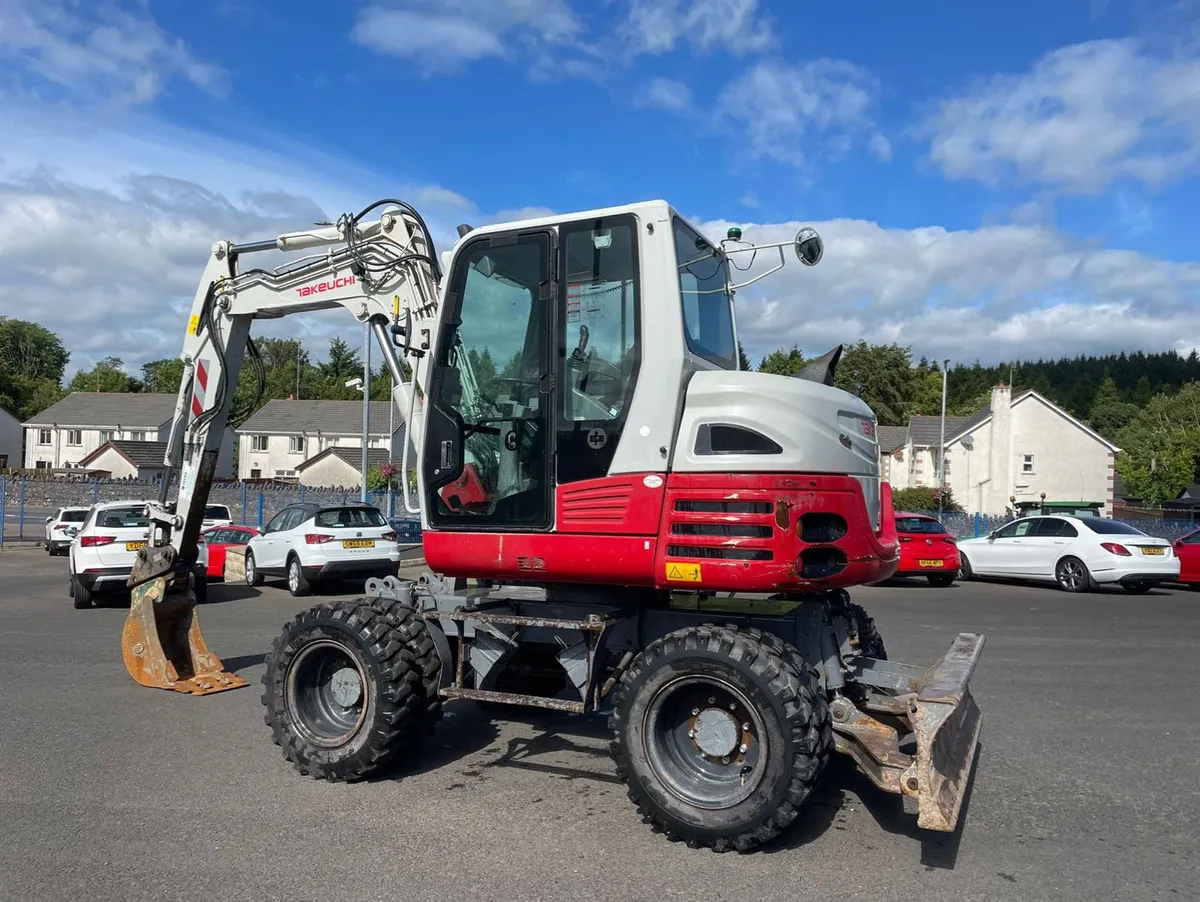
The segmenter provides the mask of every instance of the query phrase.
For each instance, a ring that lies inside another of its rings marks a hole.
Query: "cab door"
[[[422,462],[427,516],[433,529],[482,531],[543,531],[552,527],[552,487],[554,384],[551,350],[556,289],[555,266],[556,239],[551,231],[537,231],[484,236],[466,244],[457,256],[450,279],[432,379]]]

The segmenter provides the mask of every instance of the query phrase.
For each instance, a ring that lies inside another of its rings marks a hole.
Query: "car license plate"
[[[1165,552],[1165,548],[1158,546],[1142,546],[1142,553],[1145,555],[1157,555],[1162,556]]]
[[[919,562],[919,566],[924,567],[939,567],[943,565],[943,560],[920,559]]]
[[[126,551],[136,551],[146,546],[148,541],[132,541],[124,543]]]
[[[357,539],[353,540],[343,540],[343,548],[370,548],[375,546],[375,541],[372,539]]]

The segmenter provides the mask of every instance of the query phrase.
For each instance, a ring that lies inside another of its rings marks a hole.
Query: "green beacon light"
[[[735,227],[730,227],[727,232],[727,240],[740,241],[742,237],[742,232],[741,228]]]

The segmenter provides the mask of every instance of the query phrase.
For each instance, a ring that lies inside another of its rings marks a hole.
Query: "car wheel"
[[[75,609],[84,609],[92,606],[92,592],[90,588],[84,585],[76,578],[73,581],[72,596]]]
[[[1092,581],[1088,569],[1082,561],[1074,557],[1065,557],[1059,561],[1055,571],[1056,582],[1064,591],[1076,593],[1085,591],[1091,587]]]
[[[965,581],[971,580],[975,578],[969,559],[960,552],[960,567],[958,575],[958,579]]]
[[[245,553],[244,561],[245,581],[246,585],[253,587],[261,586],[263,581],[263,577],[256,569],[252,552],[248,550]]]
[[[287,574],[287,581],[290,594],[296,597],[308,596],[311,592],[311,586],[305,575],[297,557],[293,556],[289,559]]]

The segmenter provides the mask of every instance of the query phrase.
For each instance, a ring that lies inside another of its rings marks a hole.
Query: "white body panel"
[[[808,380],[756,372],[715,370],[695,373],[688,382],[676,449],[670,467],[677,472],[786,472],[846,474],[860,479],[872,522],[879,523],[879,470],[875,414],[865,402],[845,391]],[[774,441],[783,451],[776,454],[696,453],[698,432],[704,424],[733,425],[754,431]]]
[[[1077,558],[1086,565],[1094,581],[1101,584],[1115,583],[1133,578],[1169,581],[1177,579],[1180,571],[1180,562],[1168,540],[1151,536],[1112,520],[1085,517],[1045,516],[1024,518],[1009,523],[987,536],[958,540],[959,552],[969,560],[972,571],[980,576],[1055,581],[1057,564],[1066,556]],[[1066,521],[1076,535],[1038,535],[1038,521]],[[1102,546],[1107,543],[1123,547],[1129,554],[1112,553]],[[1089,522],[1096,522],[1099,532],[1089,528]]]

